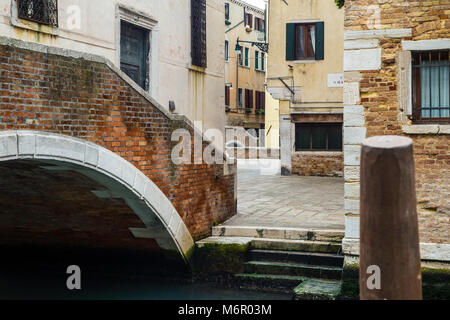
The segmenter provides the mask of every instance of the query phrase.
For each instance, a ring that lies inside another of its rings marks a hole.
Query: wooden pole
[[[413,143],[410,138],[395,136],[380,136],[367,139],[363,142],[361,157],[360,245],[360,299],[365,300],[422,300],[422,287],[418,227],[415,186],[415,175],[413,153]],[[380,270],[379,282],[377,284],[377,274]]]

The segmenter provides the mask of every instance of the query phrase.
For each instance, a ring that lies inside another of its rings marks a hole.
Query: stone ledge
[[[420,243],[420,254],[422,260],[440,261],[450,262],[450,244],[426,243]],[[344,254],[349,255],[359,256],[359,239],[353,238],[344,238],[342,242],[342,249]]]
[[[412,37],[412,28],[407,28],[405,29],[390,29],[372,30],[350,31],[345,31],[344,36],[344,40],[368,39],[381,38],[395,38]]]
[[[344,41],[344,50],[361,49],[374,48],[378,47],[379,43],[379,39],[371,39],[369,40],[350,40]]]
[[[430,40],[409,41],[403,40],[402,42],[402,46],[403,50],[407,51],[422,50],[434,50],[449,49],[450,47],[450,39],[434,39]]]
[[[425,124],[424,125],[418,124],[416,125],[406,125],[402,126],[402,129],[403,133],[410,134],[429,134],[433,135],[446,134],[450,134],[450,125],[445,125],[433,124],[429,125]]]

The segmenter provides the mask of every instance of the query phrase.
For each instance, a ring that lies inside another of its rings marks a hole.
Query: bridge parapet
[[[2,136],[0,147],[0,160],[22,157],[56,157],[96,168],[118,178],[141,197],[150,197],[170,200],[170,205],[161,200],[160,217],[165,224],[175,229],[183,223],[194,240],[210,235],[212,225],[223,221],[236,213],[235,194],[235,164],[226,158],[225,164],[174,164],[171,160],[171,152],[174,144],[171,140],[172,131],[181,128],[191,131],[191,144],[194,145],[194,128],[185,116],[171,114],[109,61],[102,57],[0,37],[0,129]],[[204,138],[203,149],[207,147],[208,141]],[[180,244],[186,252],[186,245],[181,240]],[[145,190],[144,185],[156,188]],[[174,209],[179,215],[172,215]],[[176,238],[178,231],[173,231]]]

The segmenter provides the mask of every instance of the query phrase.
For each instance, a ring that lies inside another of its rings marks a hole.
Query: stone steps
[[[334,280],[312,279],[307,279],[300,284],[294,289],[295,295],[295,300],[335,300],[340,293],[341,285],[341,281],[337,280],[333,281]]]
[[[244,273],[269,274],[299,276],[315,278],[328,279],[341,279],[342,273],[342,267],[319,266],[295,263],[280,262],[268,261],[249,261],[244,264]]]
[[[319,265],[339,267],[343,267],[344,256],[336,254],[322,253],[301,252],[291,251],[269,250],[250,250],[250,260],[263,261],[267,261],[290,262],[311,265]]]
[[[280,291],[281,292],[292,293],[295,288],[304,281],[308,279],[301,276],[295,276],[272,274],[263,274],[243,273],[234,275],[237,286],[238,285],[241,288],[260,290]]]
[[[253,249],[267,250],[290,251],[310,252],[323,253],[329,253],[336,254],[340,253],[341,249],[341,243],[333,242],[317,241],[299,240],[265,239],[253,239],[250,244]]]

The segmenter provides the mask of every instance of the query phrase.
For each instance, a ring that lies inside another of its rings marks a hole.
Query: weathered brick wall
[[[192,133],[192,129],[185,121],[173,121],[141,95],[106,65],[102,63],[23,49],[7,45],[0,45],[0,130],[39,130],[72,136],[93,142],[116,153],[133,164],[151,179],[171,201],[181,216],[194,239],[209,235],[214,222],[221,222],[235,213],[234,174],[225,175],[223,165],[193,164],[174,165],[170,158],[172,146],[176,143],[171,142],[171,134],[174,129],[185,128]]]
[[[292,172],[304,176],[328,176],[343,177],[343,152],[296,152],[292,154]]]
[[[242,148],[236,147],[238,148],[226,148],[228,155],[236,159],[280,159],[280,152],[279,148],[250,148],[246,147],[246,148],[240,147]]]
[[[421,242],[448,242],[450,203],[450,136],[441,130],[440,134],[421,134],[417,132],[410,134],[404,127],[414,124],[402,115],[403,109],[399,106],[402,98],[401,84],[399,80],[399,56],[403,49],[402,40],[422,40],[450,38],[450,0],[434,1],[417,1],[385,0],[381,1],[355,0],[345,2],[346,57],[349,60],[345,62],[346,93],[345,102],[348,119],[345,130],[346,158],[346,200],[346,212],[350,215],[358,214],[358,200],[359,177],[357,173],[359,145],[363,138],[378,135],[407,135],[413,139],[416,170],[417,192],[419,207],[429,209],[419,213]],[[365,65],[361,62],[360,67],[355,63],[356,51],[365,55]],[[350,135],[361,137],[361,141],[350,137]],[[359,115],[363,119],[361,124],[357,124]],[[381,65],[376,66],[378,58]]]

